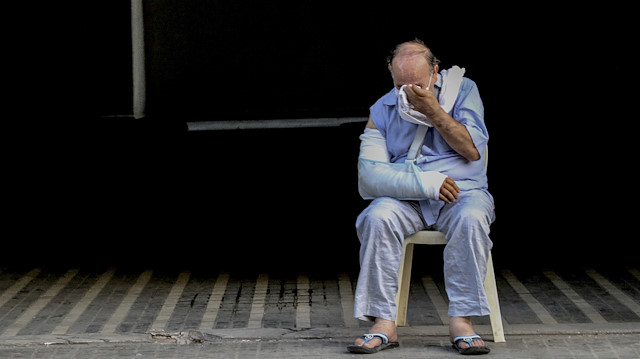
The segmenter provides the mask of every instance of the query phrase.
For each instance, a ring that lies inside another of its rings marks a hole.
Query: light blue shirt
[[[489,137],[484,121],[484,108],[475,82],[464,77],[453,108],[450,114],[454,119],[466,127],[476,148],[481,156],[480,160],[474,161],[469,161],[452,149],[438,132],[432,126],[427,132],[417,164],[423,171],[437,171],[453,178],[462,191],[479,189],[487,191],[488,186],[484,163],[485,147],[488,141]],[[371,119],[386,140],[387,150],[392,162],[403,162],[406,158],[418,125],[407,122],[400,117],[396,108],[398,99],[394,88],[378,100],[370,109]],[[444,202],[439,200],[425,200],[420,202],[423,214],[428,225],[432,225],[436,220]],[[435,86],[440,89],[442,78],[439,73]]]

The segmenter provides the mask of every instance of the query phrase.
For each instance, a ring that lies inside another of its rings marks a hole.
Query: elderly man
[[[476,84],[463,76],[465,70],[456,67],[439,72],[439,62],[423,42],[417,39],[397,45],[389,59],[388,64],[395,88],[379,99],[370,109],[370,117],[361,137],[361,148],[358,167],[360,193],[364,199],[374,199],[356,220],[357,233],[361,243],[360,256],[361,267],[356,290],[354,312],[356,318],[374,322],[372,329],[347,349],[355,353],[372,353],[383,349],[397,347],[396,314],[395,300],[402,245],[405,237],[424,229],[432,229],[444,232],[448,243],[444,250],[444,272],[446,289],[449,299],[450,335],[453,346],[463,354],[485,354],[490,350],[472,328],[471,316],[484,316],[490,313],[483,285],[488,256],[492,243],[489,237],[490,226],[494,219],[494,201],[488,190],[487,179],[482,159],[488,138],[483,107]],[[404,173],[396,172],[401,165],[417,169]]]

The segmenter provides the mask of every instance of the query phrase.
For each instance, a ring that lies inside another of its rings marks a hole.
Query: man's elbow
[[[481,159],[481,156],[478,150],[474,148],[466,154],[464,156],[466,159],[473,162],[473,161],[477,161]]]

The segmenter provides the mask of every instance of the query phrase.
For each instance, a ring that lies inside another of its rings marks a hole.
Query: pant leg
[[[495,219],[493,198],[488,192],[481,190],[472,190],[461,193],[459,198],[454,203],[445,205],[442,209],[434,228],[444,233],[448,242],[444,250],[444,271],[445,285],[449,300],[449,316],[481,316],[490,314],[489,308],[484,287],[484,280],[486,273],[488,255],[492,247],[492,242],[489,237],[490,225]]]
[[[361,243],[360,254],[360,271],[356,289],[354,305],[354,317],[363,320],[372,320],[377,317],[389,320],[396,321],[396,309],[395,298],[398,287],[398,273],[404,239],[405,237],[425,228],[418,202],[402,201],[387,197],[375,199],[358,217],[356,222],[357,234]]]

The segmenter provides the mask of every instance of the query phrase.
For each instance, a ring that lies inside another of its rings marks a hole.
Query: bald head
[[[418,39],[415,39],[411,41],[404,42],[396,46],[387,59],[388,67],[393,77],[394,73],[393,65],[397,60],[404,61],[418,57],[422,57],[426,62],[429,67],[431,72],[433,72],[435,67],[440,61],[433,55],[431,51],[424,43],[424,42]]]
[[[437,71],[437,63],[439,62],[433,55],[428,47],[418,39],[400,44],[396,47],[389,58],[388,66],[394,82],[394,85],[397,89],[403,85],[414,84],[423,88],[427,87],[431,76]]]

